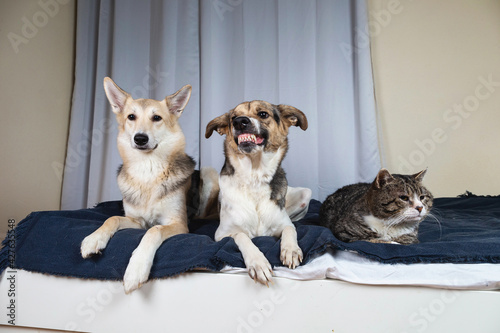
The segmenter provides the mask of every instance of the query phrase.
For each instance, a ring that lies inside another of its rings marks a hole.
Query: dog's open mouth
[[[258,145],[260,145],[264,143],[265,139],[259,135],[247,133],[243,133],[245,134],[240,134],[238,137],[238,145],[242,144],[243,143],[252,143]]]

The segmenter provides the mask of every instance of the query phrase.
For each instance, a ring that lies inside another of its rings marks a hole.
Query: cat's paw
[[[82,241],[80,251],[83,258],[88,258],[95,254],[100,254],[101,250],[105,249],[110,238],[109,236],[104,233],[97,231],[89,235]]]
[[[135,250],[131,257],[128,265],[125,272],[123,280],[124,288],[126,295],[133,291],[141,287],[148,279],[152,265],[152,258],[149,258],[140,252]]]
[[[249,276],[256,282],[269,286],[269,283],[272,283],[272,279],[273,273],[272,268],[269,262],[265,256],[260,252],[253,254],[251,258],[246,258],[245,263],[247,267]]]
[[[280,259],[284,266],[288,267],[289,268],[294,269],[302,263],[303,257],[303,253],[299,246],[297,245],[282,245],[281,249],[280,258]]]

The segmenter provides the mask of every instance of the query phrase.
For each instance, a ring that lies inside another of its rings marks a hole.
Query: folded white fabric
[[[378,285],[397,285],[420,286],[450,289],[464,289],[485,290],[500,289],[500,264],[468,264],[434,263],[398,264],[384,264],[351,252],[331,250],[326,253],[311,260],[308,264],[300,266],[293,270],[285,267],[277,267],[273,268],[275,276],[299,280],[316,280],[328,278],[341,280],[359,284]],[[227,266],[220,272],[231,273],[239,273],[246,272],[246,268],[236,268]]]

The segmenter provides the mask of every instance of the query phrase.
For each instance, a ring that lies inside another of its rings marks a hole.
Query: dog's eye
[[[152,121],[157,122],[162,120],[162,119],[159,115],[155,115],[152,117]]]
[[[258,116],[263,119],[265,119],[269,117],[269,114],[267,112],[261,111],[259,113],[258,111]]]
[[[129,114],[127,118],[132,121],[134,121],[136,118],[137,117],[133,114]]]

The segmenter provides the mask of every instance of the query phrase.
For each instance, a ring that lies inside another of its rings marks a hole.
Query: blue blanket
[[[403,263],[407,264],[420,262],[435,263],[500,263],[500,197],[468,197],[461,198],[441,198],[435,200],[433,215],[422,222],[419,236],[420,244],[406,246],[391,244],[374,244],[362,241],[347,243],[337,240],[328,229],[317,225],[320,202],[312,199],[307,217],[296,223],[299,243],[304,253],[305,263],[315,255],[329,248],[354,251],[364,256],[386,263]],[[51,211],[30,213],[5,239],[0,254],[0,273],[7,267],[64,276],[110,280],[118,280],[122,278],[132,252],[140,241],[146,230],[127,229],[117,232],[101,255],[83,260],[80,254],[80,242],[95,230],[110,216],[124,214],[121,201],[101,203],[94,208],[72,211]],[[155,257],[150,278],[168,277],[198,268],[218,271],[227,264],[236,267],[244,267],[244,261],[233,240],[229,237],[217,242],[212,239],[219,222],[212,220],[194,220],[189,223],[190,233],[172,237],[162,244]],[[280,240],[273,237],[258,237],[253,240],[273,266],[279,266]]]

